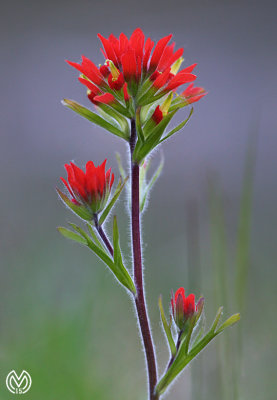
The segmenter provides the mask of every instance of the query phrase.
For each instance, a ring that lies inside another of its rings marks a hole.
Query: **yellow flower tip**
[[[111,60],[107,60],[106,62],[110,69],[112,76],[113,81],[116,81],[118,78],[120,74],[120,71],[119,71]]]
[[[164,102],[160,107],[160,109],[165,117],[166,114],[167,115],[169,108],[170,108],[173,97],[173,92],[171,92]]]
[[[182,58],[181,56],[180,58],[176,60],[174,64],[172,66],[170,72],[175,75],[176,75],[180,68],[182,63],[184,60],[183,56]]]

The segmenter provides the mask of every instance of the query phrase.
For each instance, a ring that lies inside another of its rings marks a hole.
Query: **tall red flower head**
[[[70,164],[65,164],[65,168],[67,172],[67,181],[61,177],[61,179],[67,188],[71,198],[66,201],[64,197],[61,196],[64,201],[70,206],[68,201],[72,203],[72,209],[81,216],[80,213],[88,215],[92,219],[94,215],[102,211],[109,197],[114,180],[114,174],[111,174],[111,168],[107,172],[105,171],[106,159],[100,166],[96,167],[92,161],[87,162],[85,171],[76,166],[72,161]]]
[[[183,47],[174,51],[175,43],[170,43],[172,35],[169,35],[161,39],[155,44],[151,38],[146,38],[142,30],[137,27],[129,38],[122,32],[117,39],[112,33],[107,39],[98,33],[98,35],[103,47],[101,50],[105,59],[105,65],[98,67],[90,60],[83,56],[80,64],[74,62],[68,61],[68,63],[79,71],[86,78],[79,80],[88,87],[87,80],[98,88],[98,91],[93,88],[92,92],[97,94],[98,96],[107,92],[115,94],[117,98],[124,100],[123,88],[126,82],[129,92],[134,97],[137,95],[136,103],[139,104],[139,100],[147,91],[148,101],[152,100],[155,94],[159,91],[160,94],[166,94],[177,89],[181,85],[194,81],[196,77],[192,72],[196,64],[179,71],[182,61]],[[139,90],[146,81],[149,83],[143,92]],[[143,101],[145,104],[145,97]]]
[[[184,288],[180,287],[176,292],[174,296],[173,295],[171,301],[172,311],[173,317],[176,323],[180,330],[183,330],[186,323],[188,319],[190,319],[197,311],[197,307],[195,304],[195,295],[193,294],[189,294],[186,298]]]

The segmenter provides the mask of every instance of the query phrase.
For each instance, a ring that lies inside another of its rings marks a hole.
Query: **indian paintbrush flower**
[[[109,198],[114,179],[114,175],[109,168],[107,172],[105,171],[106,159],[102,164],[96,167],[92,161],[87,161],[85,171],[84,171],[72,162],[69,164],[65,164],[65,168],[67,172],[67,181],[62,176],[61,178],[68,191],[71,198],[68,198],[65,194],[60,191],[58,191],[63,201],[75,212],[84,219],[91,220],[93,219],[94,215],[100,213],[104,208]]]
[[[103,94],[108,92],[114,94],[118,97],[123,100],[126,94],[122,89],[126,83],[130,94],[134,97],[139,93],[136,103],[140,104],[139,98],[145,100],[145,96],[148,102],[155,101],[154,97],[156,93],[166,94],[184,84],[195,80],[196,78],[192,71],[196,64],[179,71],[182,61],[183,48],[174,51],[175,43],[169,44],[173,35],[169,35],[159,40],[155,46],[153,41],[149,38],[145,40],[145,36],[141,28],[136,28],[129,40],[123,32],[117,39],[112,33],[108,39],[99,34],[98,36],[103,46],[102,52],[105,58],[105,64],[98,67],[89,59],[83,56],[80,64],[75,62],[67,61],[69,65],[73,66],[91,83],[97,86],[98,90]],[[146,90],[141,93],[139,90],[147,81]],[[79,80],[88,87],[88,85],[83,78]]]

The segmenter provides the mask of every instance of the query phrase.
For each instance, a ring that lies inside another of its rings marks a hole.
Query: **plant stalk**
[[[93,218],[96,229],[99,235],[103,241],[106,247],[112,256],[113,256],[114,250],[113,252],[113,248],[102,227],[103,226],[99,225],[98,216],[97,214],[94,214],[94,218]]]
[[[155,387],[157,383],[157,373],[155,353],[149,323],[144,295],[144,287],[142,265],[141,238],[140,227],[140,194],[139,179],[140,169],[138,164],[134,162],[132,158],[137,138],[135,120],[131,119],[131,126],[130,150],[131,156],[131,215],[132,237],[133,259],[134,280],[137,293],[135,299],[137,314],[144,346],[148,372],[149,392],[149,400],[159,400],[159,395],[155,393]]]

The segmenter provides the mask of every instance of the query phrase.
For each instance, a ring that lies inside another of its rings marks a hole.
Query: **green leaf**
[[[160,295],[159,300],[159,306],[161,318],[164,330],[164,331],[166,335],[171,352],[172,356],[175,356],[176,352],[176,348],[172,335],[170,327],[166,319],[162,303],[162,298]]]
[[[188,117],[183,122],[178,125],[168,133],[165,137],[160,140],[160,144],[161,143],[166,140],[174,134],[182,129],[187,123],[192,115],[194,110],[193,107],[192,107]]]
[[[84,207],[86,206],[80,206],[75,204],[61,191],[57,188],[56,191],[57,189],[58,194],[61,199],[65,204],[67,206],[78,216],[83,219],[87,221],[90,221],[92,218],[92,212],[89,210]]]
[[[114,195],[111,200],[103,211],[99,220],[99,225],[102,225],[112,208],[117,200],[125,185],[128,179],[128,176],[121,184],[121,178],[115,191]]]
[[[157,169],[152,177],[150,181],[146,186],[143,192],[143,194],[140,206],[140,211],[142,212],[144,208],[147,197],[151,189],[156,181],[159,177],[162,171],[164,165],[164,161],[163,156]]]
[[[113,230],[113,238],[114,258],[115,272],[114,272],[118,280],[128,289],[134,294],[136,294],[136,290],[132,279],[123,264],[120,246],[119,241],[119,235],[117,221],[116,216],[114,217]]]
[[[93,112],[74,101],[68,99],[64,99],[61,103],[76,112],[85,118],[92,122],[109,131],[115,135],[127,140],[129,139],[125,132],[123,132],[115,127],[115,126],[106,121],[101,117],[97,114],[93,113]]]
[[[240,320],[240,314],[238,313],[236,314],[235,314],[230,317],[220,326],[216,332],[216,334],[218,334],[222,332],[222,331],[228,327],[233,325]]]
[[[63,227],[58,227],[57,230],[65,237],[74,241],[78,242],[78,243],[86,245],[87,243],[87,242],[83,237],[68,229]]]

